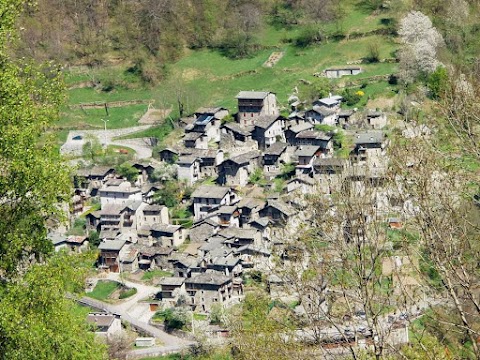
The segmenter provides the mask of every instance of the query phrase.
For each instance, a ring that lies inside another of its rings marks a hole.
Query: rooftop
[[[208,198],[221,199],[225,197],[228,193],[230,190],[230,188],[213,185],[202,185],[196,189],[192,194],[191,197],[194,198]]]
[[[261,155],[261,151],[254,150],[243,154],[235,156],[229,159],[227,160],[229,160],[239,165],[240,165],[251,162],[253,159],[257,158]]]
[[[366,131],[368,132],[357,133],[353,135],[354,143],[355,145],[364,144],[371,144],[382,143],[385,139],[385,135],[383,131]]]
[[[226,283],[231,282],[231,278],[226,276],[222,273],[216,272],[208,272],[204,273],[201,273],[194,277],[186,279],[185,283],[188,284],[205,284],[216,285],[220,286],[226,284]]]
[[[98,249],[103,250],[107,250],[118,251],[122,249],[126,242],[125,240],[105,240],[107,241],[103,241],[99,244]]]
[[[263,129],[267,129],[275,123],[279,118],[279,116],[275,115],[265,115],[258,117],[256,121],[255,122],[255,127],[258,127]]]
[[[237,94],[236,98],[239,99],[251,99],[262,100],[267,97],[270,92],[250,91],[241,91]]]
[[[264,152],[264,155],[281,155],[286,149],[288,145],[286,143],[280,142],[276,142],[267,148],[266,148]]]
[[[240,124],[234,122],[230,122],[223,125],[223,127],[228,129],[234,132],[244,136],[250,136],[254,128],[253,126],[247,127],[243,127],[239,125]]]
[[[318,152],[320,148],[319,146],[309,145],[303,145],[305,146],[301,146],[295,151],[295,155],[297,156],[301,156],[308,157],[313,156]]]

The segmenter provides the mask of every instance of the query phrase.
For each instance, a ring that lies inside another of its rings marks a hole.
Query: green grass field
[[[141,279],[143,281],[149,281],[155,279],[153,278],[170,277],[174,275],[170,272],[161,270],[152,270],[154,271],[149,271],[144,273]]]
[[[127,65],[104,68],[74,68],[66,74],[66,82],[70,86],[87,81],[93,81],[98,84],[95,88],[79,88],[68,90],[68,105],[92,102],[105,102],[135,100],[153,101],[153,106],[160,109],[172,108],[171,118],[178,117],[177,98],[181,97],[185,105],[185,111],[189,114],[201,106],[225,106],[235,113],[236,109],[235,95],[242,90],[267,90],[276,92],[279,104],[286,106],[287,100],[301,80],[312,81],[314,73],[318,73],[330,66],[340,66],[367,57],[369,44],[376,44],[381,58],[392,58],[399,45],[390,37],[378,35],[348,38],[349,34],[367,33],[373,30],[385,28],[381,21],[389,14],[371,15],[372,11],[361,7],[359,0],[350,0],[342,4],[346,16],[340,21],[321,26],[324,33],[342,32],[347,38],[340,41],[329,41],[304,48],[298,48],[292,42],[301,30],[301,26],[290,29],[279,28],[267,25],[258,37],[265,48],[248,58],[235,60],[224,57],[220,52],[213,50],[185,50],[184,56],[177,62],[168,66],[168,77],[158,85],[152,88],[141,86],[132,74],[126,71]],[[65,107],[62,112],[62,119],[58,125],[58,129],[77,128],[103,128],[102,119],[109,118],[109,128],[117,128],[133,126],[147,109],[147,105],[130,105],[117,108],[109,108],[109,115],[102,109],[72,109]],[[364,71],[360,75],[332,80],[334,85],[378,75],[395,73],[398,65],[389,63],[361,64]],[[377,96],[388,89],[385,81],[368,86],[365,92],[369,98]],[[273,51],[283,51],[284,55],[273,68],[266,68],[262,66]],[[157,126],[155,130],[151,130],[147,133],[162,139],[166,134],[164,130]]]
[[[87,292],[87,296],[95,299],[103,301],[108,299],[114,291],[118,289],[121,285],[117,282],[111,281],[99,281],[92,292],[88,293]]]

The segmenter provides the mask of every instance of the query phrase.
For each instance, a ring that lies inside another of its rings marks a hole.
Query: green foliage
[[[181,182],[173,181],[167,181],[163,183],[163,187],[156,192],[154,196],[154,202],[158,204],[167,206],[169,208],[173,208],[179,206],[184,195],[184,189]]]
[[[378,43],[374,42],[373,42],[368,45],[368,53],[366,58],[364,59],[368,62],[371,63],[375,63],[380,61],[380,52]]]
[[[267,185],[267,182],[264,176],[263,172],[261,168],[256,168],[253,173],[249,176],[249,183],[258,185],[263,186]]]
[[[438,99],[444,94],[447,89],[448,83],[448,74],[446,68],[440,65],[434,72],[428,75],[427,80],[427,85],[430,92],[430,96],[434,99]]]
[[[187,313],[185,309],[177,308],[170,308],[158,312],[155,314],[159,317],[164,319],[164,324],[167,331],[177,329],[181,329],[185,327],[188,322],[188,317]]]
[[[81,235],[85,235],[86,221],[86,219],[84,218],[77,218],[74,223],[71,229],[70,228],[67,234],[70,235],[76,235],[80,236]]]
[[[91,262],[91,256],[82,257],[57,254],[47,259],[45,263],[31,266],[19,281],[10,281],[0,287],[0,332],[2,339],[0,345],[2,359],[17,360],[32,359],[89,360],[104,359],[105,347],[95,341],[93,332],[90,332],[83,313],[75,311],[75,302],[65,297],[65,292],[77,293],[83,289],[85,270],[85,261]]]
[[[99,233],[96,231],[91,231],[88,235],[89,242],[90,246],[92,246],[96,248],[98,247],[101,241]]]
[[[120,287],[120,283],[113,281],[98,281],[97,285],[95,287],[92,292],[88,293],[87,292],[87,296],[98,300],[107,300],[112,294],[112,293]]]
[[[117,167],[115,170],[117,174],[127,179],[128,181],[133,182],[137,179],[139,174],[137,169],[127,162],[125,162]]]
[[[136,294],[137,292],[137,290],[134,286],[133,288],[127,289],[123,289],[121,290],[119,295],[119,299],[125,299],[130,297]]]
[[[321,42],[324,40],[324,36],[317,24],[312,24],[303,28],[295,40],[295,44],[297,47],[304,48]]]
[[[352,106],[356,104],[360,101],[361,97],[357,92],[355,89],[350,88],[346,88],[342,93],[342,97],[343,97],[345,102],[348,106]]]
[[[142,276],[141,280],[143,281],[147,281],[151,280],[155,278],[165,277],[169,277],[173,276],[173,273],[167,271],[156,269],[157,270],[149,271],[145,272]]]

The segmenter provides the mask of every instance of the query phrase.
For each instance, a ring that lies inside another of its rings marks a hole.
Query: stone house
[[[131,272],[131,273],[135,272],[139,269],[138,256],[138,250],[133,244],[129,244],[124,246],[119,256],[120,266],[119,270],[122,272]]]
[[[324,157],[328,157],[332,156],[333,152],[333,133],[325,133],[320,131],[312,130],[306,130],[302,131],[296,135],[296,146],[319,146],[321,150],[321,154],[318,156]]]
[[[323,124],[333,126],[337,125],[337,110],[333,109],[322,106],[315,105],[311,109],[306,111],[305,118],[309,121],[314,124]]]
[[[268,218],[273,224],[284,224],[288,222],[290,218],[294,216],[298,212],[287,204],[280,200],[268,200],[266,205],[260,212],[260,216]]]
[[[117,185],[112,185],[108,186],[107,184],[99,190],[100,200],[102,208],[108,204],[120,205],[124,205],[130,201],[142,201],[142,194],[140,189],[131,185],[129,181],[122,181]]]
[[[354,121],[354,117],[355,111],[353,110],[340,110],[337,115],[338,125],[339,125],[343,128],[346,129],[352,125]]]
[[[268,116],[261,116],[255,120],[255,126],[253,134],[253,139],[257,141],[259,148],[264,149],[278,141],[285,141],[284,129],[285,123],[284,124],[285,119],[283,117],[275,115]]]
[[[263,153],[263,170],[267,178],[269,173],[273,176],[280,174],[282,165],[284,165],[290,162],[290,154],[288,150],[287,151],[288,145],[285,143],[281,142],[277,142],[265,149]]]
[[[192,185],[200,179],[200,159],[193,155],[188,155],[184,156],[180,156],[176,163],[178,165],[177,176],[179,180],[185,180],[188,185]]]
[[[173,253],[173,247],[135,245],[138,252],[138,260],[139,268],[145,271],[152,270],[157,268],[164,269],[171,267],[171,263],[168,262],[168,257]]]
[[[223,304],[232,298],[233,294],[233,285],[232,278],[224,275],[218,272],[208,272],[199,274],[194,277],[190,278],[185,281],[185,288],[190,299],[190,304],[193,311],[202,312],[209,312],[213,304]]]
[[[366,121],[368,126],[373,129],[381,129],[387,125],[387,117],[385,113],[379,111],[375,111],[371,110],[367,112],[366,117]]]
[[[193,124],[193,131],[196,132],[205,134],[207,138],[207,142],[213,141],[214,142],[220,142],[220,132],[221,120],[229,114],[228,110],[224,108],[219,107],[217,108],[200,108],[195,112],[195,116],[196,120]]]
[[[356,75],[362,72],[362,71],[361,67],[357,66],[344,66],[346,67],[342,67],[328,68],[323,71],[324,75],[328,78],[339,78],[343,76],[349,76]]]
[[[301,146],[294,152],[295,156],[298,157],[298,162],[296,168],[296,175],[299,176],[305,175],[309,175],[313,173],[313,164],[314,160],[322,154],[322,150],[320,146],[316,145],[304,145],[306,146]]]
[[[287,193],[291,193],[295,191],[299,191],[302,194],[309,194],[314,193],[316,185],[316,181],[313,179],[309,177],[295,177],[288,181],[286,191],[287,189]]]
[[[120,317],[119,315],[106,313],[90,313],[87,317],[87,322],[93,326],[93,329],[96,335],[108,339],[113,339],[116,337],[121,335],[122,331],[122,327]]]
[[[199,220],[205,218],[210,212],[214,211],[223,205],[231,205],[237,202],[237,197],[231,188],[212,185],[202,185],[193,192],[191,196],[193,200],[194,212],[194,219]]]
[[[237,205],[239,209],[240,213],[240,226],[243,227],[248,228],[250,222],[259,218],[259,211],[264,207],[266,203],[264,200],[251,197],[245,197],[239,201]]]
[[[175,149],[167,148],[160,150],[159,152],[159,156],[161,161],[164,162],[171,164],[177,163],[176,162],[177,160],[179,155],[179,151]]]
[[[372,130],[365,132],[361,132],[354,134],[353,139],[355,147],[350,155],[350,159],[353,164],[362,165],[366,165],[370,167],[383,167],[386,157],[386,148],[388,144],[388,139],[383,131]]]
[[[67,237],[63,236],[59,236],[55,234],[50,234],[48,237],[52,242],[54,246],[54,250],[57,252],[64,250],[75,253],[81,253],[89,249],[89,242],[87,236],[79,236],[71,235]]]
[[[236,205],[232,205],[228,206],[221,206],[215,213],[218,218],[218,222],[220,226],[225,227],[239,227],[239,211]]]
[[[242,126],[254,126],[258,118],[262,116],[278,116],[279,114],[276,101],[276,94],[270,92],[246,91],[242,91],[235,97],[238,101],[238,105],[237,122]]]
[[[346,171],[348,164],[347,160],[343,159],[335,158],[317,158],[313,164],[314,173],[314,177],[317,181],[317,188],[321,193],[328,194],[332,194],[333,192],[340,191],[342,186],[343,181],[346,175]]]
[[[185,277],[163,277],[158,284],[160,287],[160,292],[156,295],[168,306],[175,306],[180,294],[185,293]]]
[[[181,225],[159,224],[155,224],[151,226],[151,236],[156,239],[158,243],[165,247],[177,247],[181,245],[185,240],[186,235],[185,230]]]
[[[243,269],[254,269],[262,271],[267,271],[271,270],[274,265],[271,258],[271,252],[265,249],[263,249],[254,245],[245,245],[235,249],[235,253],[240,259]]]
[[[119,272],[119,258],[125,251],[123,249],[126,243],[126,240],[107,240],[100,243],[98,249],[100,250],[100,254],[98,260],[98,264],[100,268],[107,269],[112,272]]]
[[[313,124],[309,122],[304,122],[306,123],[302,123],[290,127],[285,130],[285,134],[286,140],[289,145],[294,146],[296,145],[296,136],[303,131],[310,130],[314,128]]]
[[[236,123],[231,122],[224,124],[221,130],[223,134],[227,136],[237,144],[241,145],[248,144],[253,142],[252,134],[254,131],[254,126],[241,126]]]
[[[162,224],[169,224],[169,217],[168,208],[163,205],[152,204],[142,203],[137,212],[137,229],[143,226],[152,226],[159,223]]]
[[[188,148],[207,149],[208,149],[208,138],[206,134],[198,132],[189,132],[184,134],[183,140],[184,146]]]
[[[236,186],[244,186],[248,184],[249,176],[260,166],[261,152],[255,150],[239,155],[238,155],[226,160],[220,165],[219,176],[218,182],[223,185]]]
[[[218,169],[217,167],[223,162],[224,158],[224,151],[221,149],[216,150],[212,149],[187,149],[182,151],[182,155],[194,157],[198,159],[200,163],[199,168],[199,178],[215,177],[215,179],[218,175],[217,171]]]

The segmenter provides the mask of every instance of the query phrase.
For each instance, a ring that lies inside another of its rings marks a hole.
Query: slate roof
[[[111,240],[115,239],[120,232],[119,230],[101,230],[99,235],[100,239],[111,239]]]
[[[291,216],[295,214],[297,212],[289,206],[283,202],[279,200],[269,200],[267,206],[270,206],[278,210],[284,214],[288,216]]]
[[[266,148],[264,152],[264,155],[274,155],[278,156],[282,154],[286,149],[288,145],[286,143],[280,142],[276,142],[267,148]]]
[[[218,112],[222,110],[227,110],[226,108],[220,107],[201,107],[195,111],[195,114],[205,114],[214,115]]]
[[[267,97],[270,92],[250,91],[241,91],[237,94],[236,98],[239,99],[251,99],[262,100]]]
[[[219,232],[219,236],[220,235],[226,238],[231,238],[233,237],[241,239],[254,239],[257,233],[257,230],[253,229],[248,229],[233,227],[228,227],[230,228],[226,228]]]
[[[108,241],[103,241],[99,244],[98,249],[103,250],[107,250],[118,251],[122,249],[126,242],[125,240],[106,240]]]
[[[311,110],[308,111],[313,111],[323,116],[327,116],[331,115],[335,113],[335,111],[324,107],[322,106],[313,106]]]
[[[260,199],[248,197],[245,197],[238,202],[237,206],[240,208],[246,208],[253,209],[256,207],[262,207],[265,205],[265,201]]]
[[[185,278],[181,277],[164,277],[159,280],[158,285],[163,286],[181,286],[185,282]]]
[[[231,278],[226,276],[221,273],[217,272],[208,272],[204,273],[201,273],[194,277],[186,279],[185,283],[188,284],[205,284],[221,286],[229,282],[231,282]]]
[[[233,206],[235,205],[231,206],[222,206],[218,209],[218,213],[221,214],[225,214],[230,215],[234,213],[237,209],[237,206]]]
[[[307,122],[308,123],[303,123],[298,125],[292,126],[289,130],[292,132],[297,134],[301,132],[302,131],[314,128],[312,124]]]
[[[366,131],[368,132],[357,133],[353,136],[354,142],[355,145],[366,144],[373,144],[382,143],[385,139],[385,135],[383,131]]]
[[[252,160],[261,156],[261,152],[256,150],[254,150],[243,154],[235,156],[227,160],[228,161],[229,160],[237,164],[238,165],[242,165],[246,163],[248,163]]]
[[[196,156],[192,155],[186,155],[184,156],[180,156],[177,161],[176,163],[179,165],[190,165],[199,159]]]
[[[143,209],[144,213],[145,211],[152,212],[159,212],[165,207],[164,205],[152,204],[147,204]]]
[[[192,193],[191,198],[204,198],[223,199],[225,196],[230,190],[230,188],[213,185],[202,185],[199,187]]]
[[[255,121],[255,127],[258,127],[266,130],[267,129],[273,125],[279,118],[279,116],[275,115],[265,115],[258,117]]]
[[[315,153],[317,153],[320,148],[319,146],[311,145],[302,145],[304,146],[300,146],[295,152],[295,155],[298,156],[302,156],[309,157],[315,155]]]
[[[204,241],[214,234],[215,228],[215,227],[209,224],[205,223],[200,223],[202,224],[192,227],[190,230],[189,236],[192,242],[202,242]]]
[[[184,141],[195,141],[204,135],[202,134],[204,133],[196,132],[189,132],[191,133],[186,133],[183,138]]]
[[[155,224],[151,226],[151,229],[154,231],[170,234],[172,234],[179,230],[179,229],[183,227],[180,225],[160,224]]]
[[[320,140],[325,141],[329,141],[332,139],[333,135],[325,133],[325,132],[314,130],[303,130],[296,135],[296,138],[307,138]]]
[[[115,315],[111,314],[104,313],[100,314],[89,314],[87,317],[86,321],[100,328],[106,327],[110,327],[113,322],[115,319]]]
[[[254,127],[253,126],[243,127],[239,125],[240,124],[234,122],[230,122],[223,125],[223,127],[228,129],[243,136],[250,136],[252,133],[254,129]]]
[[[335,158],[331,157],[333,158],[316,158],[313,165],[319,167],[321,167],[326,166],[324,167],[333,166],[346,166],[347,162],[345,159]]]

